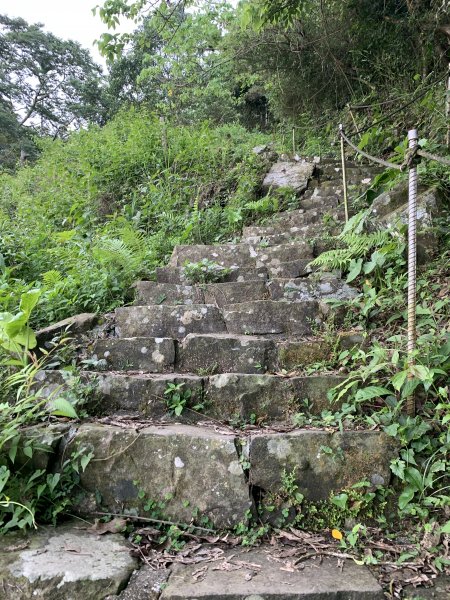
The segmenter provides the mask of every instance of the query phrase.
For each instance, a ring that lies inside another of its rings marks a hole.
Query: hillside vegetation
[[[58,89],[65,98],[60,114],[33,89],[20,90],[15,51],[26,52],[33,69],[45,69],[44,51],[55,49],[55,40],[22,20],[0,19],[0,48],[11,51],[0,76],[0,360],[0,532],[55,520],[69,508],[79,475],[93,456],[76,453],[61,466],[62,475],[36,470],[33,480],[23,476],[21,459],[33,457],[34,443],[21,435],[25,425],[85,415],[84,402],[91,391],[78,383],[57,405],[40,396],[34,385],[36,374],[46,364],[64,366],[76,377],[78,366],[66,344],[56,341],[57,360],[38,352],[34,331],[77,313],[107,313],[134,300],[136,279],[152,280],[178,244],[211,244],[238,240],[244,225],[270,222],[272,214],[299,207],[299,200],[289,188],[263,194],[261,184],[273,151],[289,160],[296,156],[341,159],[337,127],[340,122],[359,148],[398,164],[406,158],[408,129],[418,127],[421,148],[449,159],[449,107],[446,94],[449,47],[448,3],[441,0],[255,0],[241,1],[236,8],[219,0],[150,3],[106,0],[99,11],[107,27],[124,14],[136,18],[136,32],[124,37],[109,30],[99,43],[109,62],[109,73],[103,76],[79,48],[61,46],[70,65],[85,69],[86,85]],[[399,455],[392,463],[393,485],[343,494],[310,509],[301,526],[318,530],[338,526],[342,546],[369,564],[383,563],[383,553],[363,552],[372,532],[353,518],[361,513],[390,540],[401,529],[410,536],[411,549],[394,560],[418,560],[441,572],[448,570],[450,435],[449,369],[450,355],[448,258],[450,254],[447,214],[450,198],[450,168],[442,163],[422,160],[419,166],[419,182],[442,197],[442,211],[433,222],[434,247],[418,272],[418,338],[413,365],[406,352],[406,229],[373,232],[369,210],[375,197],[406,179],[406,173],[389,169],[377,175],[367,191],[350,201],[358,214],[338,236],[332,215],[324,215],[322,225],[330,226],[330,235],[321,241],[335,250],[315,262],[327,270],[339,268],[358,293],[346,303],[346,327],[364,338],[359,348],[339,349],[335,343],[328,359],[309,365],[302,374],[340,374],[347,378],[330,396],[345,403],[312,418],[307,410],[294,414],[294,427],[369,429],[385,432],[399,443]],[[270,526],[249,520],[234,532],[247,544],[269,535]],[[165,543],[183,546],[182,533],[161,528]],[[172,410],[187,400],[176,386],[167,390]],[[286,501],[297,501],[292,477],[285,473]],[[337,328],[331,321],[320,334],[328,343],[337,337]],[[419,415],[406,414],[407,399],[415,392]],[[346,159],[364,165],[357,153],[347,148]],[[17,109],[19,97],[28,104],[27,119]],[[255,153],[253,148],[267,145],[267,152]],[[41,55],[32,52],[38,37]]]

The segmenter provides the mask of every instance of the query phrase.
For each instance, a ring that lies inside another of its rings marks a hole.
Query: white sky
[[[0,0],[0,14],[6,14],[11,17],[21,17],[30,23],[43,23],[45,30],[51,32],[61,38],[74,40],[90,50],[96,62],[105,65],[105,61],[100,55],[97,49],[93,44],[94,40],[99,38],[101,34],[107,31],[106,27],[101,21],[98,15],[94,16],[91,9],[98,4],[102,4],[102,0]],[[130,32],[137,26],[133,23],[125,20],[116,31],[123,32]]]

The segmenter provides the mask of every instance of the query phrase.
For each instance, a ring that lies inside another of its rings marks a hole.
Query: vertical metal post
[[[409,170],[408,223],[408,307],[407,311],[408,315],[407,346],[408,364],[410,368],[414,363],[415,358],[414,355],[416,343],[416,264],[417,260],[416,237],[417,211],[417,168],[415,164],[411,164]],[[416,148],[418,143],[418,131],[414,129],[408,131],[408,144],[410,150]],[[416,413],[416,406],[414,393],[406,401],[407,415],[414,417]]]
[[[296,152],[296,148],[295,131],[295,127],[292,127],[292,138],[293,152],[293,156],[295,156]]]
[[[348,222],[348,204],[347,185],[346,168],[345,159],[344,140],[341,134],[340,136],[341,148],[342,174],[343,182],[344,203],[345,221]],[[339,124],[339,130],[342,134],[344,130],[342,124]]]

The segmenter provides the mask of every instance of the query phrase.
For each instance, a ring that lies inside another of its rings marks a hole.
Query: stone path
[[[245,227],[239,244],[177,246],[168,265],[157,270],[156,282],[138,282],[135,305],[116,309],[114,336],[95,340],[90,349],[91,358],[106,367],[107,371],[82,373],[85,382],[97,381],[98,389],[91,408],[104,418],[94,423],[82,423],[71,428],[67,450],[77,443],[96,452],[80,480],[87,496],[77,509],[87,515],[97,507],[117,514],[132,509],[143,515],[147,501],[164,498],[164,513],[173,520],[189,522],[199,514],[216,527],[233,527],[241,521],[248,510],[257,510],[255,495],[279,494],[282,488],[282,473],[294,473],[300,493],[313,500],[326,499],[329,493],[365,479],[377,483],[389,483],[389,464],[396,451],[391,439],[380,431],[345,431],[341,433],[292,427],[292,415],[302,410],[306,402],[314,415],[329,407],[326,392],[341,380],[335,375],[285,375],[327,356],[334,345],[349,347],[360,340],[344,333],[327,341],[319,336],[326,320],[342,321],[343,311],[334,311],[323,300],[352,298],[354,291],[335,274],[312,273],[307,264],[323,249],[323,237],[343,223],[339,166],[327,161],[318,167],[309,164],[299,171],[297,189],[305,189],[298,209],[278,214],[268,225]],[[177,566],[161,599],[213,598],[245,599],[321,598],[376,599],[384,597],[369,573],[351,564],[341,573],[334,562],[308,565],[303,572],[287,573],[267,563],[267,557],[258,550],[253,559],[265,562],[259,574],[247,581],[239,575],[209,571],[203,582],[193,585],[189,569]],[[190,285],[183,267],[186,262],[196,263],[206,258],[230,270],[219,284]],[[360,188],[367,184],[375,171],[349,165],[349,182]],[[177,417],[168,408],[168,400],[177,401],[168,384],[178,386],[184,410]],[[61,372],[46,372],[41,376],[48,391],[66,380]],[[251,431],[238,430],[247,423],[259,424]]]

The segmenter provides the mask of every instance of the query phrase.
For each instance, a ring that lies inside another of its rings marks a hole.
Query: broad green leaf
[[[359,390],[356,394],[356,401],[360,402],[379,397],[384,396],[391,394],[391,391],[386,388],[382,387],[374,386],[369,386]]]
[[[352,260],[350,264],[350,270],[346,280],[347,283],[350,283],[360,275],[362,268],[363,261],[362,259],[358,259],[356,260]]]
[[[52,401],[50,406],[51,414],[56,416],[60,416],[77,419],[78,416],[73,406],[65,398],[59,397]]]
[[[440,533],[450,534],[450,521],[446,521],[448,522],[440,528]]]
[[[422,491],[424,486],[423,479],[422,475],[417,468],[413,467],[407,467],[405,470],[405,480],[418,491]]]
[[[400,509],[404,510],[409,503],[410,503],[413,498],[415,494],[415,490],[411,487],[408,486],[402,493],[399,498],[398,504]]]
[[[394,388],[398,391],[400,390],[408,374],[409,373],[405,370],[398,373],[397,373],[392,377],[391,382]]]
[[[21,295],[20,310],[26,315],[27,319],[38,302],[42,292],[38,289],[33,289]]]
[[[20,331],[14,338],[13,341],[17,343],[26,348],[31,349],[35,348],[37,345],[37,340],[35,334],[31,328],[27,326]]]
[[[348,498],[348,494],[344,493],[335,496],[331,498],[331,502],[337,506],[342,509],[345,509],[347,505]]]

